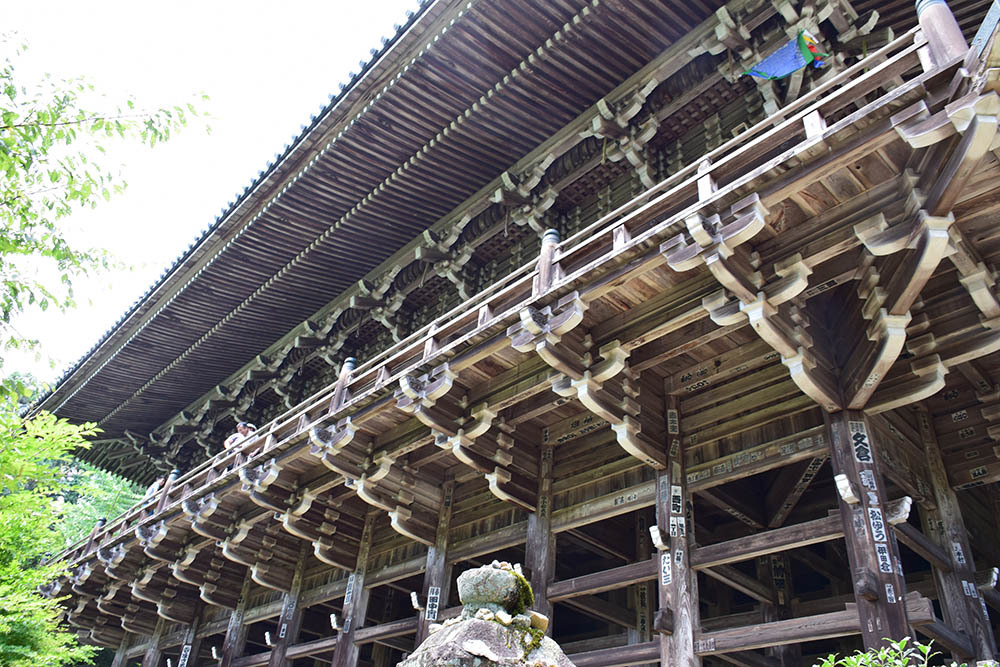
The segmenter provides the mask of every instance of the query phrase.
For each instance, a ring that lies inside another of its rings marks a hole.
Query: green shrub
[[[906,637],[897,641],[887,639],[888,645],[878,648],[841,657],[832,653],[814,667],[928,667],[930,660],[940,654],[931,650],[931,643],[923,644]],[[966,667],[965,662],[960,666],[953,662],[951,667]]]

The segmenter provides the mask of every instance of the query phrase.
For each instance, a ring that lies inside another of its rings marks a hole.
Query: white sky
[[[78,307],[64,315],[53,312],[24,316],[15,323],[21,334],[40,339],[43,353],[55,362],[55,369],[29,355],[7,354],[4,371],[29,371],[50,382],[64,369],[76,362],[221,211],[309,121],[369,55],[370,50],[395,33],[394,25],[406,22],[405,10],[416,10],[418,0],[289,0],[285,2],[214,0],[155,3],[132,0],[105,0],[100,3],[59,0],[52,2],[7,3],[2,26],[30,44],[31,65],[61,77],[83,76],[113,100],[130,93],[145,107],[181,105],[203,91],[212,98],[196,106],[210,115],[211,135],[197,120],[165,144],[150,149],[130,147],[111,151],[111,164],[122,163],[129,190],[94,210],[74,215],[66,224],[82,232],[88,246],[105,247],[134,268],[129,272],[79,280],[75,285]]]

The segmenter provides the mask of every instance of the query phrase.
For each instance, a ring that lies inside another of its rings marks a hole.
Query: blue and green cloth
[[[756,65],[747,70],[744,74],[771,80],[784,78],[812,63],[814,67],[820,67],[824,65],[822,58],[829,57],[829,54],[819,52],[818,41],[807,30],[801,30],[795,39],[782,46],[776,51]]]

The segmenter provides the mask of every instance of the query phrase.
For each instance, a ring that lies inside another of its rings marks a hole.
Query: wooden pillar
[[[551,528],[552,476],[553,460],[553,446],[542,443],[540,452],[539,469],[539,485],[536,511],[529,515],[525,551],[525,565],[529,571],[530,581],[534,595],[534,610],[551,618],[554,611],[547,597],[547,589],[554,579],[555,559],[555,536]],[[547,633],[551,634],[552,623],[550,622]]]
[[[358,659],[358,648],[354,641],[355,630],[365,622],[369,592],[365,586],[365,576],[369,551],[373,537],[375,514],[369,514],[366,518],[359,549],[355,572],[350,575],[342,609],[343,620],[337,641],[332,662],[333,667],[355,667]]]
[[[455,481],[447,480],[442,488],[442,504],[434,543],[428,550],[422,592],[423,608],[418,614],[418,624],[414,647],[419,646],[427,637],[430,623],[437,621],[440,608],[447,606],[450,593],[450,585],[452,568],[447,559],[447,549]]]
[[[878,469],[876,447],[863,413],[847,409],[834,414],[823,413],[830,433],[831,464],[840,492],[839,505],[865,649],[883,646],[885,638],[896,639],[912,635],[907,622],[903,598],[905,591],[895,538],[885,515],[884,483]]]
[[[926,69],[942,65],[952,59],[964,56],[969,47],[954,15],[944,0],[917,0],[916,7],[918,22],[927,41],[927,56],[922,55],[922,62],[929,55],[929,63],[922,63]]]
[[[124,635],[119,647],[116,652],[111,664],[111,667],[125,667],[127,658],[126,659],[129,638],[129,634],[127,631]]]
[[[652,592],[652,584],[646,580],[629,586],[629,595],[635,615],[635,628],[627,629],[627,640],[629,644],[645,643],[652,640],[651,622],[652,620],[650,611]],[[650,521],[647,510],[641,510],[635,513],[636,561],[648,561],[652,556],[652,550],[649,531]]]
[[[392,649],[385,645],[377,642],[372,644],[372,652],[371,661],[372,667],[393,667],[394,664],[392,660]]]
[[[249,569],[246,573],[244,581],[236,608],[231,615],[223,643],[222,652],[219,667],[230,667],[236,658],[241,657],[246,643],[247,629],[243,622],[244,615],[252,582]]]
[[[977,661],[994,660],[997,650],[984,600],[975,585],[975,565],[957,497],[948,480],[930,413],[925,406],[921,405],[915,409],[925,451],[925,459],[937,509],[924,513],[926,529],[950,557],[952,572],[945,572],[933,567],[944,619],[953,629],[969,636]]]
[[[793,596],[792,581],[789,557],[785,554],[772,554],[757,558],[757,578],[774,592],[775,600],[773,604],[762,603],[762,621],[769,622],[794,618],[791,607],[791,600]],[[784,644],[768,649],[768,653],[778,660],[782,667],[798,667],[802,662],[801,646],[797,644]]]
[[[557,229],[547,229],[543,235],[538,263],[538,272],[533,282],[533,295],[540,295],[549,291],[554,281],[558,276],[558,267],[556,263],[556,256],[560,240],[560,235]]]
[[[176,469],[172,470],[160,492],[160,496],[155,509],[154,514],[160,513],[166,505],[168,495],[177,479],[180,477],[180,471]]]
[[[696,573],[690,567],[690,550],[694,528],[691,497],[687,487],[677,397],[667,395],[667,468],[657,472],[656,503],[656,524],[659,534],[658,544],[660,565],[658,583],[659,608],[653,626],[660,632],[660,664],[672,667],[696,667],[702,663],[695,651],[695,633],[700,624]]]
[[[142,667],[158,667],[162,657],[162,654],[159,646],[166,621],[162,618],[158,618],[153,635],[150,638],[141,663]]]
[[[204,610],[204,604],[199,604],[194,617],[192,621],[185,630],[184,638],[181,645],[179,657],[176,667],[195,667],[198,663],[198,658],[201,642],[201,638],[197,637],[198,630]]]
[[[277,631],[277,637],[272,638],[272,647],[267,667],[281,667],[286,664],[285,656],[288,646],[296,641],[302,620],[303,610],[299,603],[300,599],[305,568],[311,548],[311,542],[303,541],[300,545],[300,552],[296,564],[290,589],[284,596],[281,613],[278,618]]]

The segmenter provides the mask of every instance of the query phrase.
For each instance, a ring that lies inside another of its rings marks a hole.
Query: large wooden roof
[[[645,188],[773,111],[733,58],[743,37],[719,37],[719,29],[735,19],[756,45],[744,60],[785,37],[775,3],[739,2],[707,22],[720,4],[659,2],[441,2],[427,3],[235,202],[212,227],[39,405],[66,418],[99,422],[107,439],[83,456],[142,481],[157,474],[139,462],[150,456],[160,468],[189,467],[219,446],[236,417],[271,418],[331,382],[330,373],[347,355],[369,360],[462,300],[520,267],[537,248],[536,231],[520,225],[538,209],[570,231],[622,196],[622,177],[633,165],[614,150],[621,137],[591,122],[621,114],[628,126],[629,96],[658,110],[648,122],[632,119],[658,161],[648,162]],[[839,45],[855,59],[889,38],[881,26],[897,31],[913,27],[914,13],[892,8],[861,45]],[[969,37],[985,12],[986,3],[972,0],[951,3]],[[867,13],[877,8],[859,3],[857,24],[872,29]]]
[[[684,3],[636,2],[625,8],[602,2],[441,2],[427,3],[345,92],[336,98],[118,325],[57,386],[39,406],[71,419],[97,421],[109,436],[125,431],[149,432],[246,363],[503,172],[543,140],[711,14],[719,1]]]

